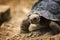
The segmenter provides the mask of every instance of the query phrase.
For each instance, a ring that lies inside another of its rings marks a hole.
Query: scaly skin
[[[30,23],[28,19],[27,19],[23,20],[23,21],[21,25],[21,33],[28,33],[29,32],[29,28],[28,30]]]

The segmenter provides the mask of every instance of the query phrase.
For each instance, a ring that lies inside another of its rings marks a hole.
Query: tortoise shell
[[[55,0],[41,0],[43,1],[39,1],[35,3],[31,10],[30,15],[33,13],[35,13],[42,14],[40,15],[47,19],[55,21],[60,21],[60,4],[56,2],[60,2],[60,1],[55,1],[57,0],[53,1]]]

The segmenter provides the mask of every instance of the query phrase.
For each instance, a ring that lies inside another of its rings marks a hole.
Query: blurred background
[[[1,25],[0,32],[0,40],[5,40],[12,37],[20,32],[20,26],[21,22],[25,17],[26,19],[27,14],[30,12],[32,5],[37,1],[35,0],[0,0],[0,6],[4,5],[5,6],[9,6],[10,8],[10,13],[11,17],[10,21],[6,22],[5,22]],[[0,8],[0,10],[1,10],[1,9]]]

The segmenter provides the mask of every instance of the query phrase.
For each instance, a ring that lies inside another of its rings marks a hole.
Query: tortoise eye
[[[32,19],[34,20],[38,19],[36,18]]]

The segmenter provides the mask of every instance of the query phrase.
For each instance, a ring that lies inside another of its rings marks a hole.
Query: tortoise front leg
[[[30,23],[28,19],[24,19],[26,20],[23,20],[20,28],[21,28],[20,32],[23,33],[28,33],[29,31],[29,27]]]
[[[53,31],[55,34],[59,33],[60,31],[60,27],[58,23],[51,21],[49,25],[49,26]]]

